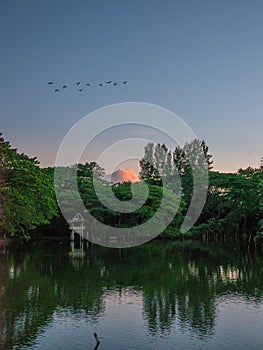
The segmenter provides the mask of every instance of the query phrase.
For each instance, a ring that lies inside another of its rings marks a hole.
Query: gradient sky
[[[164,1],[145,0],[117,1],[19,0],[5,0],[0,3],[1,62],[0,69],[0,104],[1,130],[8,141],[21,152],[37,157],[43,166],[54,164],[58,148],[65,134],[77,121],[90,112],[110,104],[129,101],[138,101],[156,104],[171,110],[184,119],[200,139],[205,139],[214,157],[214,169],[224,171],[236,171],[239,167],[258,166],[262,155],[263,102],[263,1],[222,0]],[[97,86],[84,93],[78,93],[72,84],[76,81],[98,83],[109,80],[120,81],[128,80],[127,85],[103,88]],[[73,87],[58,94],[46,83],[51,80],[61,87],[65,83]]]

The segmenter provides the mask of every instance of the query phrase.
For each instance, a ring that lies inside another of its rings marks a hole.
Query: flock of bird
[[[74,87],[75,85],[80,88],[76,90],[78,91],[81,92],[85,89],[83,88],[86,87],[90,88],[93,86],[97,86],[102,87],[107,85],[111,85],[115,86],[119,84],[120,85],[125,85],[127,84],[127,80],[119,82],[114,82],[110,80],[111,81],[106,81],[105,83],[93,84],[93,85],[89,83],[84,83],[84,84],[79,81],[74,83]],[[60,89],[55,87],[54,92],[59,92],[61,88],[62,90],[68,88],[68,85],[63,85]],[[54,83],[55,82],[52,81],[48,82],[48,85],[53,85]]]

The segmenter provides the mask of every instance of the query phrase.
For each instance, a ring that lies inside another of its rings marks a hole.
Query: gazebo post
[[[73,228],[70,233],[70,241],[74,241],[75,240],[75,236]]]

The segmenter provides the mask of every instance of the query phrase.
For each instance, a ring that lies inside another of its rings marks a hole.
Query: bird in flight
[[[115,82],[111,80],[107,81],[103,82],[105,83],[98,83],[97,82],[98,86],[102,87],[106,85],[104,84],[113,84],[111,85],[115,86],[123,84],[127,84],[127,80],[123,81]],[[59,92],[62,88],[63,90],[69,87],[67,86],[69,85],[62,85],[61,83],[61,87],[62,86],[60,90],[58,88],[54,89],[54,92]],[[80,85],[81,83],[80,81],[73,83],[79,87],[78,91],[81,92],[83,91],[83,87],[82,89]],[[85,84],[84,82],[82,83],[91,88],[92,84],[88,83]],[[48,84],[51,85],[55,83],[53,81],[49,81]],[[96,86],[96,83],[95,84]]]

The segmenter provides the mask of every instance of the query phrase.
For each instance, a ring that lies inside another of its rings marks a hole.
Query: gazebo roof
[[[71,223],[80,222],[84,222],[85,220],[82,215],[78,212],[70,221]]]

